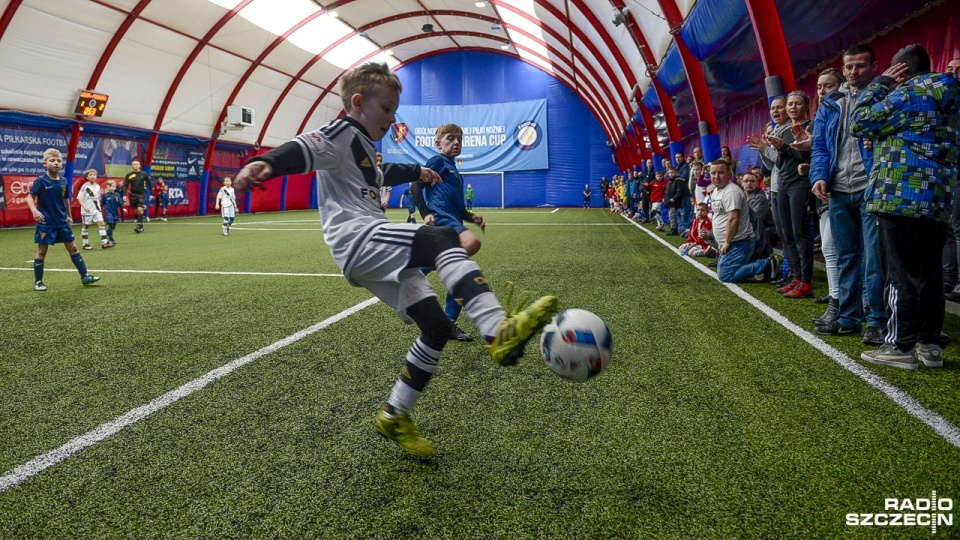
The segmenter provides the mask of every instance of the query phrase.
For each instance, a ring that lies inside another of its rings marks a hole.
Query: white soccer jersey
[[[219,191],[217,197],[221,208],[230,208],[235,206],[235,191],[233,187],[222,186]]]
[[[337,263],[349,280],[354,252],[368,240],[379,227],[390,224],[380,206],[380,189],[384,184],[384,174],[376,163],[376,148],[360,124],[347,116],[327,123],[316,131],[297,136],[294,140],[302,149],[306,166],[305,172],[317,171],[318,202],[324,239]],[[419,179],[419,167],[415,165],[386,164],[391,186]]]
[[[95,215],[101,212],[101,187],[96,183],[91,184],[86,181],[81,187],[78,194],[78,201],[81,207],[81,214],[90,216]]]

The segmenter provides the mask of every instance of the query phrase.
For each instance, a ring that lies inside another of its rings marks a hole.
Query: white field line
[[[365,301],[241,358],[237,359],[158,397],[147,403],[133,409],[109,422],[104,423],[92,430],[75,438],[56,449],[36,457],[4,474],[0,479],[0,494],[23,482],[29,478],[108,438],[124,428],[134,424],[192,394],[202,389],[211,383],[260,358],[298,341],[368,307],[377,303],[378,299],[372,298]]]
[[[928,426],[937,434],[956,448],[960,449],[960,428],[939,414],[929,410],[906,392],[888,382],[878,375],[858,363],[839,350],[826,343],[821,339],[795,324],[777,311],[746,292],[736,284],[722,283],[728,289],[776,322],[794,334],[881,393],[912,416]],[[679,256],[679,250],[664,239],[636,223],[630,222]],[[681,257],[706,274],[717,279],[716,273],[691,257]]]
[[[276,272],[252,272],[230,271],[202,271],[180,270],[150,270],[140,269],[136,270],[130,269],[96,269],[91,273],[119,273],[142,274],[163,274],[180,275],[184,274],[217,275],[256,276],[283,276],[306,277],[344,277],[339,273],[298,273]],[[76,268],[50,268],[46,267],[43,272],[77,272]],[[0,271],[33,271],[32,267],[28,268],[0,267]],[[32,260],[27,262],[32,264]]]
[[[554,214],[560,210],[560,208],[558,208],[554,210],[549,213]]]

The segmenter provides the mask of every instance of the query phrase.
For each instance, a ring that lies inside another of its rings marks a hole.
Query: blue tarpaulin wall
[[[598,188],[600,176],[610,177],[618,171],[611,159],[611,149],[605,145],[606,135],[585,104],[560,81],[537,68],[509,56],[479,51],[462,51],[429,57],[398,69],[397,73],[403,84],[400,111],[406,105],[468,105],[542,99],[547,100],[547,122],[549,133],[549,168],[540,170],[504,172],[504,192],[505,206],[582,206],[584,183],[591,183],[593,193],[592,198],[595,207],[603,203]],[[397,207],[403,189],[393,189],[390,206]],[[449,122],[458,123],[458,119],[450,117]]]

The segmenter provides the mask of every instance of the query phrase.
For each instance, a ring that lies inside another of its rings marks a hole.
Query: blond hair
[[[43,153],[43,161],[45,161],[51,157],[58,157],[62,159],[62,153],[55,148],[47,148]]]
[[[88,176],[91,173],[98,174],[97,170],[95,169],[86,169],[88,170],[84,171],[84,177]]]
[[[463,131],[461,127],[456,124],[448,123],[449,124],[444,124],[437,128],[435,135],[435,141],[438,142],[447,134],[457,134],[462,135]]]
[[[366,97],[378,86],[383,86],[395,90],[399,93],[402,92],[402,85],[398,77],[389,68],[386,63],[370,62],[362,65],[343,76],[340,81],[341,91],[341,97],[345,111],[350,112],[352,108],[352,95],[359,94]]]

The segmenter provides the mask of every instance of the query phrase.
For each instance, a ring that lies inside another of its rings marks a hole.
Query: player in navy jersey
[[[46,173],[35,180],[30,189],[26,202],[31,214],[36,222],[35,243],[38,244],[34,262],[34,291],[46,291],[47,287],[43,284],[44,262],[49,246],[58,243],[63,243],[70,255],[71,260],[80,274],[82,284],[87,285],[97,282],[100,278],[88,274],[86,266],[78,250],[71,227],[73,223],[69,213],[69,202],[68,195],[70,186],[66,178],[59,176],[62,165],[62,155],[60,151],[50,147],[43,153],[43,163]]]
[[[466,251],[468,256],[472,256],[478,252],[481,246],[480,239],[463,224],[465,220],[474,223],[485,231],[485,223],[482,217],[467,210],[465,202],[463,179],[457,168],[455,158],[460,155],[462,148],[462,128],[455,124],[445,124],[437,128],[435,135],[435,143],[440,153],[427,161],[426,166],[439,174],[443,182],[432,186],[425,186],[421,181],[413,185],[414,199],[418,205],[421,216],[426,224],[451,227],[458,235],[460,244]],[[455,324],[461,312],[461,306],[452,292],[448,290],[444,310],[446,315],[454,324],[451,337],[460,341],[472,341],[472,337]]]
[[[103,194],[101,204],[104,215],[104,220],[107,226],[107,235],[108,239],[112,245],[116,244],[113,233],[118,221],[122,215],[123,209],[123,197],[117,190],[117,186],[115,180],[108,180],[106,186],[107,191]]]
[[[410,182],[408,187],[401,196],[399,203],[399,206],[406,209],[408,213],[406,223],[417,223],[416,218],[416,202],[413,197],[412,190],[414,183]]]
[[[317,195],[324,238],[334,259],[351,285],[365,288],[394,310],[405,324],[416,324],[422,333],[407,352],[405,364],[386,403],[376,416],[374,425],[381,434],[398,443],[405,452],[424,458],[436,454],[433,444],[422,435],[410,415],[437,367],[442,350],[450,336],[452,324],[440,308],[434,291],[420,267],[435,267],[443,284],[463,301],[463,310],[487,340],[488,351],[497,365],[515,364],[530,339],[549,322],[558,309],[558,298],[546,295],[525,308],[508,314],[492,293],[477,264],[468,258],[453,228],[389,222],[380,205],[380,188],[385,185],[397,185],[421,179],[432,185],[441,180],[435,171],[418,165],[387,163],[377,168],[375,143],[388,133],[395,120],[402,84],[384,63],[367,63],[345,74],[340,81],[345,115],[249,161],[237,175],[233,183],[240,192],[279,175],[317,171]],[[374,328],[361,334],[376,335]]]

